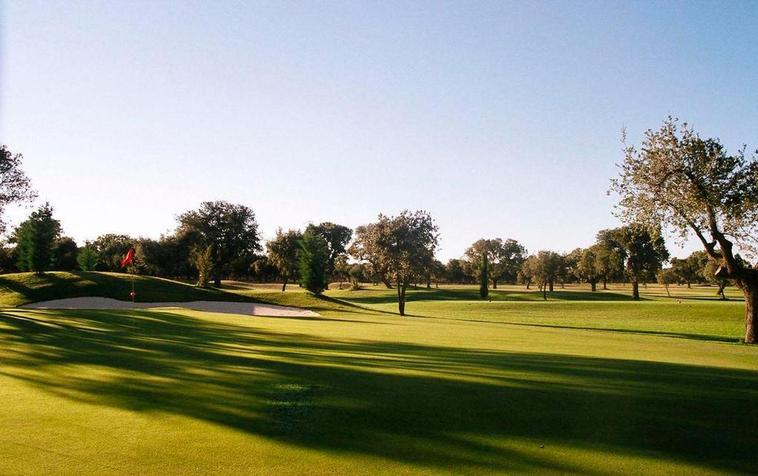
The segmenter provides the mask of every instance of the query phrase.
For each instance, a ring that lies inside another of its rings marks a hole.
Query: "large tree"
[[[45,204],[37,210],[32,213],[28,219],[20,224],[15,232],[15,240],[17,244],[17,252],[19,263],[19,268],[25,271],[33,271],[38,274],[42,274],[52,266],[54,257],[55,244],[61,233],[61,226],[59,221],[53,217],[53,209],[49,204]]]
[[[254,255],[260,248],[259,242],[258,227],[253,210],[247,206],[221,201],[203,202],[198,209],[186,212],[178,217],[180,223],[177,234],[192,236],[196,246],[211,247],[213,281],[215,286],[220,286],[222,276],[226,273],[233,262],[240,259],[244,259],[251,263]]]
[[[507,239],[495,238],[493,239],[480,239],[475,242],[466,250],[465,255],[472,269],[478,269],[480,265],[482,255],[486,253],[489,266],[489,278],[495,290],[499,281],[503,280],[511,282],[515,282],[517,278],[519,269],[526,258],[526,249],[517,241],[513,239]]]
[[[590,284],[592,292],[596,291],[596,286],[600,275],[596,252],[597,248],[594,246],[580,251],[576,267],[576,271],[578,278]]]
[[[268,262],[276,267],[280,276],[283,280],[282,291],[284,292],[289,281],[297,277],[299,266],[299,256],[301,248],[300,242],[303,240],[303,234],[298,230],[289,230],[284,232],[281,228],[277,230],[275,238],[267,242],[266,246],[268,253]]]
[[[21,168],[23,159],[22,153],[12,153],[4,144],[0,148],[0,233],[4,233],[6,225],[2,218],[3,212],[6,207],[11,204],[20,202],[31,201],[36,197],[36,193],[31,187],[30,181]]]
[[[335,265],[337,258],[346,254],[346,248],[352,237],[352,230],[348,227],[330,222],[323,222],[317,225],[309,224],[304,232],[320,236],[326,241],[328,250],[327,273],[327,278],[331,278],[335,272]]]
[[[374,275],[378,277],[385,285],[388,288],[392,288],[389,275],[388,263],[385,261],[386,255],[379,244],[380,233],[380,229],[377,223],[366,224],[355,229],[355,240],[348,250],[351,256],[360,261],[364,261],[370,264]]]
[[[677,120],[669,117],[658,130],[647,130],[640,148],[630,145],[626,145],[620,175],[613,183],[613,187],[620,195],[620,206],[624,219],[631,221],[665,224],[677,230],[682,238],[694,233],[708,254],[720,263],[719,276],[735,279],[745,295],[745,342],[755,343],[758,324],[758,263],[753,266],[741,266],[737,259],[735,246],[754,256],[758,237],[758,161],[755,154],[748,159],[744,148],[730,155],[718,139],[702,138],[686,123],[680,126]]]
[[[411,212],[406,210],[394,217],[379,215],[377,222],[365,228],[372,227],[375,234],[373,258],[384,267],[385,272],[395,280],[396,284],[399,312],[401,316],[405,316],[406,289],[413,280],[423,277],[424,273],[433,266],[434,255],[438,242],[438,228],[429,213],[424,211]],[[357,229],[357,236],[361,236]]]

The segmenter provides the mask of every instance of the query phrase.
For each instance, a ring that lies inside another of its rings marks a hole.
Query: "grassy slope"
[[[84,272],[48,272],[41,276],[31,273],[21,273],[0,275],[0,306],[18,306],[26,303],[73,297],[93,296],[129,300],[132,276],[118,273]],[[181,282],[144,276],[135,276],[136,300],[141,302],[209,300],[222,300],[235,301],[247,299],[239,294],[228,293],[213,289],[201,289]]]
[[[4,401],[0,419],[0,472],[159,472],[173,474],[193,472],[382,473],[592,472],[659,473],[751,472],[758,438],[758,349],[734,343],[741,333],[741,303],[703,300],[712,290],[681,291],[682,303],[660,297],[660,289],[651,288],[642,303],[627,302],[618,288],[605,297],[570,288],[562,298],[544,303],[514,287],[501,290],[514,301],[482,302],[469,297],[474,288],[413,291],[407,310],[416,317],[402,319],[393,314],[392,292],[371,287],[362,292],[330,291],[328,300],[317,300],[296,289],[281,295],[269,287],[230,284],[228,289],[254,299],[316,307],[322,318],[255,318],[184,311],[66,311],[6,310],[0,318],[0,400]]]

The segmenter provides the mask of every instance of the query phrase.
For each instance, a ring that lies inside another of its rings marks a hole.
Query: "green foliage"
[[[300,247],[299,258],[300,284],[307,290],[316,295],[320,295],[328,286],[328,271],[329,249],[326,240],[321,236],[312,232],[305,232],[299,243]]]
[[[322,237],[326,241],[329,253],[327,273],[330,277],[335,273],[336,261],[340,256],[345,256],[346,252],[346,247],[352,237],[352,231],[350,228],[330,222],[324,222],[317,225],[309,224],[304,233],[312,233]]]
[[[60,235],[61,229],[60,222],[53,217],[53,209],[48,203],[32,213],[28,219],[19,225],[15,232],[15,239],[17,243],[18,264],[20,269],[27,271],[33,271],[39,274],[43,273],[50,268],[53,263],[55,244]]]
[[[96,269],[99,259],[99,255],[96,246],[89,242],[85,242],[85,246],[81,248],[81,249],[77,257],[77,261],[79,268],[83,271],[93,271]]]
[[[488,253],[485,252],[480,254],[480,264],[479,275],[480,281],[479,292],[481,298],[487,298],[489,291],[488,287],[489,281],[489,270]]]
[[[289,230],[285,233],[281,228],[277,230],[275,238],[267,242],[266,246],[268,253],[268,262],[278,270],[279,274],[283,281],[283,285],[282,290],[284,291],[289,280],[296,278],[298,273],[299,265],[300,242],[303,238],[303,234],[298,230]]]
[[[23,156],[19,153],[13,153],[4,145],[0,145],[0,233],[4,233],[6,229],[6,224],[2,217],[3,212],[7,206],[14,203],[29,202],[33,200],[37,195],[35,191],[31,188],[31,182],[22,169]]]
[[[102,271],[121,272],[120,263],[123,257],[134,244],[136,240],[128,235],[118,234],[106,234],[98,236],[91,244],[96,248],[99,259],[97,269]]]
[[[201,247],[203,246],[198,246],[192,250],[191,255],[192,261],[198,272],[198,280],[196,286],[204,288],[208,287],[210,278],[210,274],[212,271],[213,264],[212,257],[212,246]]]
[[[77,267],[77,261],[79,249],[75,241],[69,237],[60,237],[55,241],[53,252],[53,268],[62,271],[74,271]]]
[[[486,253],[489,266],[489,277],[495,289],[499,281],[514,282],[517,280],[518,272],[526,257],[526,248],[515,240],[511,239],[502,240],[500,237],[493,239],[482,239],[478,240],[474,243],[465,251],[465,255],[469,263],[473,265],[470,269],[477,270],[480,264],[482,255]]]

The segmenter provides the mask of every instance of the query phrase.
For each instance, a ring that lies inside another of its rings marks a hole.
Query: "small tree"
[[[191,250],[190,258],[198,273],[198,279],[196,286],[204,288],[208,287],[213,267],[213,252],[211,246],[201,247],[203,246],[197,246]]]
[[[598,268],[597,257],[595,247],[581,250],[576,267],[577,276],[589,283],[593,292],[597,290],[596,286],[598,279]]]
[[[319,295],[327,288],[328,284],[329,250],[326,240],[323,237],[312,232],[305,232],[300,243],[299,263],[300,279],[300,284],[313,294]]]
[[[33,271],[40,275],[50,268],[53,260],[54,245],[61,232],[60,222],[53,217],[53,208],[47,203],[32,214],[27,220],[20,224],[16,231],[16,236],[19,264],[19,268],[26,271]]]
[[[489,269],[487,253],[482,253],[480,260],[480,297],[485,299],[488,295]]]
[[[96,248],[93,244],[89,242],[85,242],[85,247],[82,247],[77,257],[77,261],[79,268],[83,271],[94,271],[96,268],[99,260],[99,256]]]
[[[60,237],[55,241],[53,252],[53,269],[64,271],[72,271],[76,269],[77,265],[77,260],[79,249],[75,241],[69,237]]]
[[[276,267],[283,281],[282,292],[286,291],[286,286],[290,279],[296,278],[299,265],[300,242],[303,238],[303,234],[298,230],[291,230],[284,232],[281,228],[277,230],[275,238],[269,241],[266,245],[268,252],[268,261]]]
[[[667,293],[668,297],[671,297],[669,287],[672,284],[676,282],[677,278],[676,274],[671,268],[659,270],[657,274],[657,279],[658,283],[663,285]]]

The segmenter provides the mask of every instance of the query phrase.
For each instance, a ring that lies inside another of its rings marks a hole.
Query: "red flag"
[[[123,268],[132,263],[134,259],[135,254],[135,250],[132,246],[128,251],[121,261],[120,263],[120,267]]]

